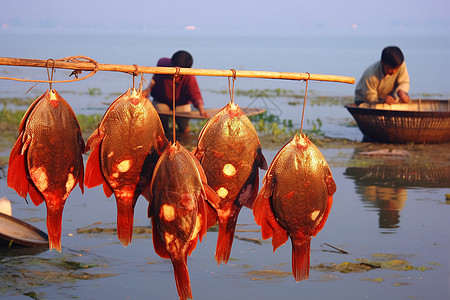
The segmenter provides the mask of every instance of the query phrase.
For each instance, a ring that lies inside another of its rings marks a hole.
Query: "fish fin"
[[[204,205],[206,206],[207,224],[207,229],[208,229],[216,224],[218,220],[217,212],[216,209],[211,206],[209,202],[208,202]]]
[[[103,181],[103,189],[104,193],[107,198],[111,197],[112,193],[113,195],[113,191],[112,189],[106,181]]]
[[[274,251],[286,242],[288,238],[287,231],[280,226],[276,220],[271,208],[270,203],[270,199],[267,195],[266,186],[263,187],[257,197],[253,206],[253,212],[255,219],[256,223],[261,226],[261,234],[263,239],[267,239],[272,237],[273,252]]]
[[[334,179],[332,177],[330,170],[328,175],[327,173],[327,175],[325,179],[326,184],[327,188],[328,195],[332,196],[336,191],[337,188]]]
[[[310,260],[310,246],[311,238],[307,238],[306,240],[296,240],[291,238],[292,244],[292,272],[296,282],[307,280],[309,276]]]
[[[157,149],[152,147],[143,164],[136,190],[135,189],[135,193],[136,200],[139,195],[143,195],[150,204],[151,202],[151,192],[150,187],[154,169],[157,162],[160,156],[158,153]]]
[[[86,171],[84,181],[84,183],[87,188],[91,188],[99,185],[103,183],[104,179],[103,175],[101,171],[100,158],[100,145],[97,145],[92,151],[89,156],[86,165]]]
[[[273,236],[273,230],[269,223],[267,219],[268,215],[274,218],[272,211],[270,207],[269,199],[265,195],[266,184],[265,186],[264,184],[260,191],[255,200],[252,208],[254,217],[257,224],[261,226],[261,233],[263,239],[267,239]]]
[[[195,248],[196,248],[197,242],[198,241],[197,237],[194,237],[189,243],[187,250],[187,254],[190,256]]]
[[[285,244],[288,239],[288,235],[286,230],[281,227],[275,219],[273,219],[273,221],[270,225],[272,226],[273,234],[272,242],[273,250],[274,251],[280,246]]]
[[[44,197],[40,191],[31,183],[29,183],[28,190],[30,197],[35,206],[39,206],[45,200]]]
[[[218,265],[222,262],[226,264],[228,261],[230,256],[234,235],[237,218],[239,213],[239,209],[230,212],[230,215],[226,218],[219,218],[219,225],[218,236],[215,254],[215,258],[218,264]]]
[[[26,173],[25,159],[25,155],[20,154],[22,146],[21,138],[23,134],[23,131],[19,136],[14,145],[11,151],[9,162],[7,177],[7,185],[15,190],[21,197],[26,198],[27,194],[28,194],[29,184]]]
[[[118,238],[124,247],[127,247],[131,243],[133,231],[134,207],[132,204],[127,202],[120,199],[116,199],[117,207],[117,234]]]
[[[49,241],[49,249],[52,250],[54,249],[61,253],[61,241],[62,221],[63,205],[61,205],[56,209],[50,209],[47,203],[47,221],[46,221],[48,233]]]
[[[207,229],[208,229],[217,223],[218,219],[217,212],[217,208],[219,207],[220,199],[216,192],[208,185],[204,183],[203,185],[206,196],[206,200],[207,220]]]
[[[165,136],[163,132],[158,138],[157,136],[158,153],[159,157],[161,155],[169,144],[169,142],[167,138]]]
[[[253,174],[252,183],[251,181],[252,190],[250,195],[248,199],[244,204],[245,207],[252,209],[253,205],[258,194],[259,184],[259,179],[258,168],[256,167],[255,166],[252,172]]]
[[[261,148],[258,148],[256,160],[258,164],[258,167],[263,170],[267,170],[268,169],[268,165],[266,160],[262,152]]]
[[[216,209],[219,207],[220,199],[216,192],[207,184],[205,183],[203,183],[204,190],[206,195],[206,199],[209,204],[215,209]]]
[[[191,151],[192,155],[195,155],[193,156],[197,158],[197,156],[196,156],[198,153],[198,146],[197,146]]]
[[[18,136],[16,140],[10,153],[9,160],[9,167],[11,167],[11,165],[16,158],[17,156],[21,155],[21,149],[23,145],[22,139],[23,137],[24,132],[22,131],[21,131]]]
[[[205,200],[201,197],[199,197],[198,204],[198,214],[200,217],[201,223],[201,227],[199,231],[198,236],[201,243],[203,236],[205,236],[207,232],[208,226],[208,217],[207,206],[209,206]]]
[[[172,259],[172,265],[173,263],[175,282],[176,280],[177,291],[180,299],[192,299],[192,295],[189,275],[187,266],[186,261],[186,259],[182,260],[183,259]]]
[[[326,209],[325,210],[322,218],[312,234],[314,236],[316,236],[318,232],[320,232],[323,228],[326,222],[333,203],[333,195],[336,191],[336,185],[332,177],[331,172],[332,171],[328,171],[328,173],[325,179],[326,184],[328,193]]]
[[[78,181],[81,192],[84,193],[84,166],[82,153],[83,155],[85,152],[85,144],[82,136],[81,131],[78,131],[78,144],[80,149],[80,153],[81,153],[79,158],[80,164],[79,163],[80,172],[78,177]]]
[[[161,237],[159,231],[158,233],[157,225],[155,219],[155,217],[152,217],[152,236],[154,249],[155,251],[161,258],[167,259],[171,258],[167,250],[164,242]]]
[[[150,218],[154,215],[153,213],[154,207],[154,203],[152,199],[152,194],[151,194],[150,195],[150,199],[151,199],[148,206],[147,213],[147,217]],[[150,189],[150,194],[151,192],[151,191]]]
[[[78,178],[78,182],[79,186],[80,189],[82,194],[84,194],[84,168],[83,159],[81,155],[80,160],[80,167],[79,165],[80,170]]]
[[[86,153],[90,150],[93,149],[99,145],[100,145],[101,142],[104,136],[104,134],[102,134],[99,127],[101,126],[99,125],[95,130],[89,137],[84,148],[84,153]]]
[[[86,172],[84,180],[85,187],[91,188],[99,185],[103,183],[103,189],[106,196],[108,199],[113,193],[113,191],[109,185],[104,178],[101,170],[100,159],[100,145],[97,145],[93,150],[89,156],[86,166]]]
[[[150,204],[152,202],[151,195],[150,184],[149,184],[145,186],[144,189],[141,194]]]

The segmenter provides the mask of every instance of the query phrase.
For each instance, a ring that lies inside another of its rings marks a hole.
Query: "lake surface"
[[[316,143],[330,165],[337,188],[332,208],[326,225],[311,242],[311,267],[309,280],[296,283],[291,273],[291,246],[289,241],[273,254],[271,240],[263,241],[251,211],[245,207],[241,212],[229,263],[218,266],[214,259],[217,232],[210,231],[187,260],[194,299],[275,299],[449,299],[449,202],[446,197],[450,190],[450,145],[394,145],[361,143],[362,135],[343,106],[328,100],[352,95],[354,86],[334,83],[310,83],[308,100],[326,94],[328,101],[321,104],[307,102],[305,128],[310,129],[318,118],[323,122],[320,129],[332,142],[320,137]],[[2,299],[178,299],[171,263],[155,254],[151,238],[146,200],[140,196],[135,211],[135,231],[132,242],[127,248],[122,247],[113,230],[116,226],[116,207],[114,197],[106,199],[101,188],[85,189],[83,196],[77,187],[69,197],[64,210],[62,234],[62,254],[41,249],[13,249],[0,251],[0,294]],[[394,41],[381,38],[326,39],[322,38],[288,39],[199,38],[195,37],[178,39],[131,36],[42,35],[37,37],[30,34],[0,35],[2,42],[1,56],[47,59],[81,54],[89,56],[103,63],[117,63],[150,65],[162,56],[169,56],[178,49],[194,50],[194,67],[255,70],[289,71],[358,76],[366,66],[377,59],[383,46]],[[427,42],[413,38],[399,38],[397,44],[405,51],[412,83],[412,91],[417,94],[434,93],[448,98],[448,84],[442,75],[448,70],[449,52],[449,41],[429,36]],[[124,91],[131,86],[131,75],[97,73],[93,78],[77,83],[55,85],[57,89],[77,113],[103,113],[114,98],[111,94]],[[0,170],[0,196],[12,201],[13,215],[45,231],[46,207],[28,204],[6,185],[6,166]],[[292,105],[290,98],[255,99],[245,97],[236,97],[237,104],[266,107],[268,111],[300,125],[301,105]],[[222,107],[230,99],[211,90],[226,90],[227,78],[198,78],[205,100],[212,107]],[[297,90],[301,96],[305,83],[237,78],[236,87],[244,90],[274,88]],[[0,97],[22,97],[31,84],[0,81]],[[2,75],[47,77],[45,69],[0,67]],[[368,156],[361,153],[381,149],[407,150],[408,156]],[[262,137],[263,153],[269,164],[283,144],[265,143]],[[41,83],[26,96],[36,97],[48,87]],[[100,88],[101,94],[90,96],[85,93],[90,88]],[[7,146],[0,156],[7,156],[10,150]],[[429,66],[433,66],[433,72],[425,72]],[[191,136],[189,143],[194,143],[196,136]],[[260,172],[260,182],[265,172]],[[355,45],[362,45],[357,52]]]

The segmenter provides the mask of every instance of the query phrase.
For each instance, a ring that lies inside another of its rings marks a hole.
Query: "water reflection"
[[[400,221],[400,212],[403,208],[404,204],[407,199],[407,190],[403,188],[397,188],[378,186],[372,185],[374,186],[357,186],[357,193],[362,194],[362,201],[378,210],[379,220],[379,228],[397,228]]]
[[[361,195],[362,201],[369,206],[378,210],[379,220],[379,228],[388,229],[398,228],[400,225],[400,213],[404,206],[407,199],[407,187],[422,187],[445,188],[450,187],[450,167],[445,166],[439,167],[416,167],[402,166],[376,165],[368,167],[348,167],[344,174],[350,178],[354,179],[357,193]],[[392,229],[383,233],[396,233]]]

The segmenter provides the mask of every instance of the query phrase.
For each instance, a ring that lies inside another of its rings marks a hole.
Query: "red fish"
[[[327,162],[319,150],[304,134],[296,136],[280,150],[272,162],[264,178],[262,187],[254,203],[253,212],[256,223],[260,225],[263,239],[272,238],[273,251],[286,242],[289,235],[292,243],[292,271],[296,281],[307,280],[309,275],[310,255],[310,241],[323,227],[326,221],[332,205],[333,195],[337,189]]]
[[[161,156],[154,170],[154,174],[151,183],[151,193],[152,199],[149,214],[152,218],[153,242],[156,253],[163,258],[170,258],[172,262],[177,289],[180,299],[191,299],[192,295],[187,265],[187,255],[190,255],[197,245],[197,238],[201,241],[207,230],[208,226],[207,218],[209,206],[204,199],[217,203],[218,197],[215,193],[206,183],[206,178],[200,165],[193,155],[177,142],[167,147]]]
[[[117,235],[122,244],[126,247],[132,240],[134,209],[138,197],[142,194],[149,200],[149,187],[153,169],[160,155],[168,142],[165,136],[161,122],[155,109],[148,99],[142,96],[140,92],[128,90],[111,104],[105,113],[95,132],[89,137],[86,147],[86,151],[93,148],[86,165],[86,172],[85,185],[89,188],[103,184],[104,193],[108,198],[114,193],[117,206]]]
[[[193,152],[196,157],[200,162],[205,172],[209,184],[221,199],[216,208],[218,216],[219,230],[215,258],[219,265],[221,262],[228,263],[234,236],[235,228],[239,212],[244,205],[251,208],[258,192],[259,184],[258,168],[267,169],[267,163],[261,152],[261,146],[256,132],[252,124],[238,106],[230,102],[209,120],[200,133],[197,146]]]
[[[29,194],[32,201],[37,206],[45,201],[47,208],[47,226],[49,238],[49,248],[61,252],[61,237],[62,215],[66,199],[78,182],[83,193],[83,174],[84,170],[82,154],[85,146],[77,119],[69,104],[54,90],[48,90],[43,95],[33,102],[25,114],[19,126],[19,135],[13,147],[10,155],[7,182],[8,186],[16,190],[19,195],[24,198]]]

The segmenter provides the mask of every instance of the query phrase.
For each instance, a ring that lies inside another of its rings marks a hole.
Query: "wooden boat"
[[[3,213],[0,213],[0,246],[10,247],[14,245],[30,247],[48,247],[48,238],[47,234],[32,225],[21,220]]]
[[[201,116],[198,110],[193,110],[189,112],[176,112],[176,118],[180,118],[199,119],[208,119],[202,116]],[[247,117],[261,114],[265,112],[265,109],[257,108],[240,108]],[[209,115],[211,117],[217,113],[221,108],[214,108],[212,109],[205,109],[205,110]],[[159,115],[172,117],[172,111],[163,112],[159,111],[158,112]]]
[[[364,103],[358,106],[352,103],[345,106],[355,119],[361,131],[368,140],[387,143],[443,143],[450,142],[450,100],[411,100],[408,104],[400,103],[391,105],[383,103],[372,105]]]

